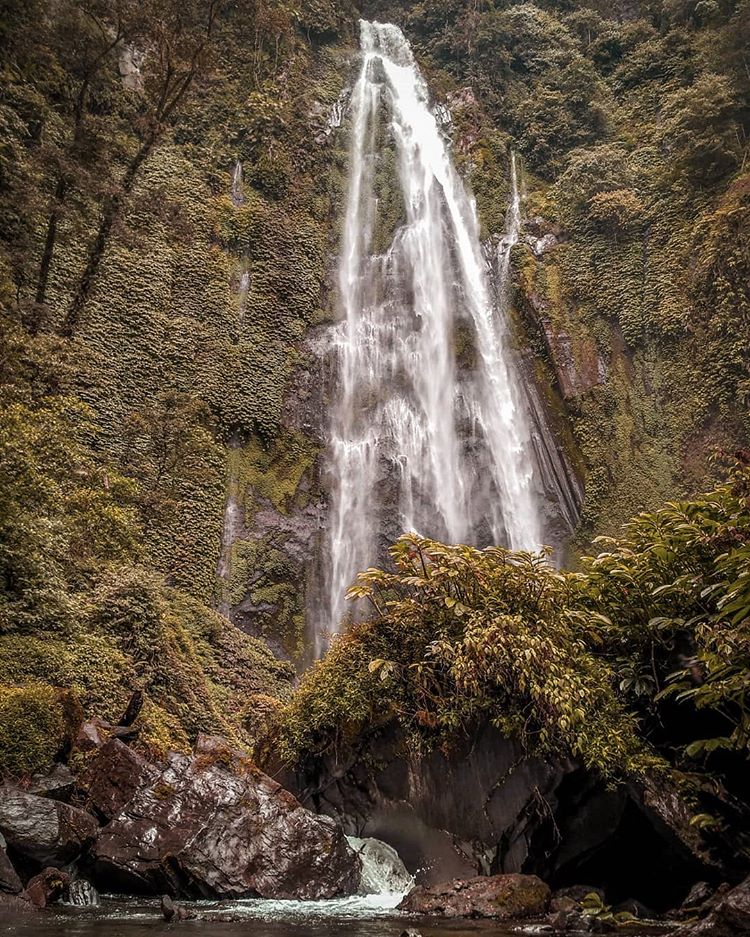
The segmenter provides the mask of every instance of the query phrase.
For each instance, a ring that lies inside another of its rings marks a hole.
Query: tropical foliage
[[[727,484],[702,497],[634,518],[620,538],[600,541],[605,551],[584,560],[582,572],[562,572],[553,567],[546,556],[441,544],[412,535],[403,536],[391,550],[394,570],[371,569],[361,574],[349,595],[370,602],[373,616],[336,641],[330,655],[306,677],[284,716],[283,737],[290,757],[306,757],[356,743],[387,724],[397,722],[413,746],[440,745],[486,721],[522,741],[529,751],[571,756],[606,774],[636,773],[666,757],[683,770],[697,770],[705,754],[723,748],[748,756],[750,659],[750,470],[743,460]],[[676,701],[682,709],[681,724],[718,726],[721,732],[706,739],[688,732],[679,751],[660,729],[662,710]],[[710,723],[695,722],[689,710],[710,712]]]

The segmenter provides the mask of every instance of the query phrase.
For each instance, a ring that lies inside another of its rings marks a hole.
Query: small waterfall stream
[[[454,166],[441,117],[430,107],[428,90],[403,33],[393,25],[361,21],[361,69],[350,99],[352,132],[349,185],[338,277],[342,318],[331,337],[338,380],[332,407],[329,443],[332,501],[327,550],[327,605],[318,632],[318,654],[326,648],[326,634],[342,629],[346,591],[358,571],[380,560],[388,542],[407,529],[450,542],[499,543],[518,549],[536,549],[542,544],[541,481],[537,472],[527,398],[518,382],[506,330],[511,251],[520,234],[521,201],[515,156],[512,161],[513,189],[506,236],[500,241],[497,273],[500,286],[492,291],[474,204]],[[382,178],[388,152],[394,155],[401,215],[383,237],[389,199],[382,199]]]

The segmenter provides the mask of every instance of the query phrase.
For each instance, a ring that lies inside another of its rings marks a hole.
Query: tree
[[[672,155],[677,171],[705,184],[716,182],[739,164],[742,158],[742,152],[737,121],[739,114],[738,101],[731,80],[723,75],[709,73],[701,76],[690,86],[673,93],[666,102],[665,111],[664,144]]]
[[[143,95],[133,123],[137,143],[118,184],[104,202],[97,232],[89,248],[87,260],[61,325],[61,334],[67,338],[73,335],[98,273],[111,231],[132,190],[141,167],[155,146],[170,128],[176,113],[196,81],[210,67],[212,46],[221,0],[152,0],[138,5],[137,24],[134,28],[133,38],[144,50]]]

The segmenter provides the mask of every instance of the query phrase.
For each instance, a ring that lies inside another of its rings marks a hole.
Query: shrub
[[[595,616],[582,615],[570,608],[568,579],[548,564],[547,557],[492,548],[479,550],[466,546],[448,546],[407,534],[391,548],[395,572],[372,569],[360,575],[349,595],[371,601],[376,616],[336,642],[330,655],[305,677],[285,716],[283,734],[285,749],[292,757],[313,754],[348,743],[374,727],[396,720],[416,747],[447,742],[453,734],[469,731],[485,719],[509,735],[520,738],[527,750],[557,757],[571,755],[607,774],[640,771],[650,759],[638,737],[634,719],[617,701],[613,687],[613,670],[593,653],[586,635]]]
[[[25,687],[0,686],[0,775],[23,776],[50,769],[57,755],[72,743],[82,720],[82,710],[74,694],[43,684],[37,684]]]

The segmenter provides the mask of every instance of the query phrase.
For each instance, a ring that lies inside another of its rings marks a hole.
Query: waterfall
[[[555,517],[568,535],[573,533],[579,521],[579,512],[583,497],[583,490],[563,451],[552,434],[538,393],[532,382],[528,381],[522,386],[525,412],[532,430],[531,437],[533,457],[538,476],[550,513]],[[507,323],[510,312],[512,288],[511,252],[521,235],[523,190],[516,153],[511,151],[510,172],[511,196],[506,219],[506,234],[489,248],[491,269],[494,277],[495,302],[503,323]]]
[[[231,198],[234,205],[239,206],[243,205],[245,201],[244,190],[244,183],[242,163],[238,160],[236,163],[232,172],[231,189]]]
[[[384,904],[397,905],[404,896],[415,884],[414,878],[406,869],[396,850],[384,842],[373,838],[359,838],[347,836],[347,840],[350,846],[358,855],[362,864],[362,871],[359,895],[379,896]]]
[[[70,884],[68,902],[70,905],[80,907],[97,907],[100,903],[98,894],[93,885],[87,881],[82,879],[77,879]]]
[[[350,99],[352,130],[348,195],[338,273],[341,319],[332,335],[337,378],[328,443],[332,498],[328,548],[328,602],[322,632],[341,629],[347,588],[358,572],[382,558],[384,545],[405,529],[451,542],[499,543],[518,549],[535,549],[541,545],[542,533],[531,433],[524,394],[517,381],[506,331],[507,290],[494,291],[505,299],[496,303],[491,290],[474,204],[456,170],[442,129],[446,116],[431,109],[427,87],[401,30],[392,25],[361,21],[361,69]],[[521,204],[513,159],[513,199],[508,212],[508,231],[500,246],[499,277],[509,281],[511,249],[520,236]],[[395,155],[400,218],[382,238],[392,200],[380,196],[387,151]],[[319,632],[319,652],[326,642]]]

